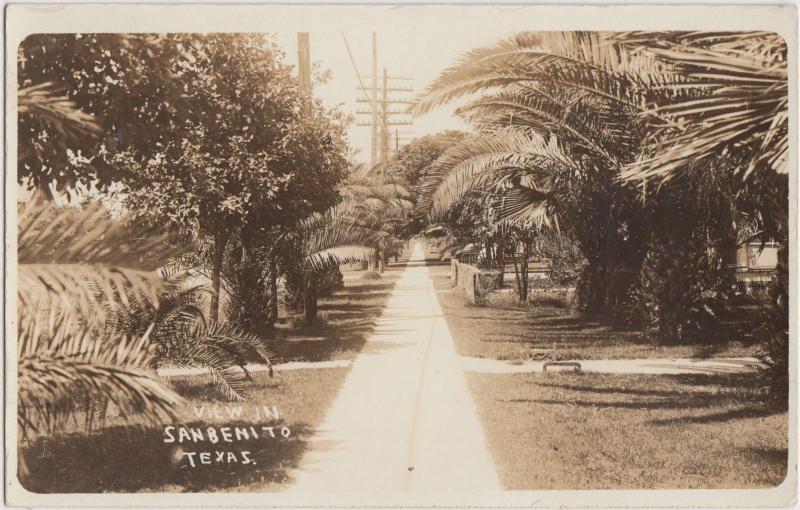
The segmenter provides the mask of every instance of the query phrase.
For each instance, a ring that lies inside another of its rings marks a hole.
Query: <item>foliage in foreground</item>
[[[164,284],[159,295],[158,306],[117,307],[111,314],[111,319],[108,325],[111,329],[134,335],[149,329],[150,340],[154,345],[155,358],[150,362],[153,369],[166,368],[199,368],[207,370],[214,382],[229,400],[243,400],[246,396],[246,384],[253,379],[246,365],[254,362],[266,364],[272,376],[271,354],[262,338],[247,332],[241,327],[232,323],[217,323],[208,321],[203,310],[208,291],[205,285],[186,285],[190,275],[166,269],[164,273]]]

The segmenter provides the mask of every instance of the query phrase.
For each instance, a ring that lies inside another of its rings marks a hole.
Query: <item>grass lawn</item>
[[[742,488],[767,487],[781,484],[787,472],[788,421],[786,413],[774,413],[764,408],[751,378],[740,376],[662,376],[539,373],[535,374],[468,374],[468,379],[493,458],[506,489]]]
[[[461,290],[452,286],[449,266],[436,265],[429,268],[442,309],[460,355],[507,360],[525,360],[541,358],[572,359],[690,358],[697,357],[742,357],[755,355],[758,346],[755,342],[731,341],[659,346],[641,332],[611,328],[597,319],[587,318],[563,308],[540,306],[530,306],[526,309],[492,306],[477,307],[468,303]]]
[[[302,313],[295,313],[282,317],[276,328],[277,338],[269,343],[269,348],[276,355],[275,362],[300,361],[318,361],[355,358],[371,332],[396,282],[404,268],[404,264],[392,263],[385,271],[378,280],[366,280],[362,278],[366,271],[343,271],[345,287],[335,292],[333,296],[320,299],[318,308],[320,323],[309,326],[302,325]]]
[[[266,373],[253,374],[255,381],[248,389],[248,400],[234,404],[219,397],[218,391],[205,376],[174,378],[171,383],[190,402],[186,408],[179,410],[180,418],[170,425],[192,427],[215,427],[218,434],[221,427],[258,425],[259,439],[249,438],[231,442],[183,442],[180,446],[185,452],[196,451],[196,467],[191,467],[187,457],[180,454],[177,441],[166,445],[164,428],[126,426],[122,420],[109,420],[105,427],[91,434],[74,432],[55,438],[42,438],[21,449],[30,473],[19,480],[29,491],[54,493],[252,491],[275,490],[287,481],[288,470],[297,464],[314,429],[320,422],[342,383],[349,369],[286,370],[270,380]],[[275,407],[280,415],[276,421],[271,415],[256,417],[255,412],[263,410],[262,406]],[[232,408],[242,406],[242,415],[234,420],[225,415],[225,405]],[[206,465],[199,462],[200,451],[210,451],[211,464]],[[216,463],[216,451],[225,451],[225,463]],[[276,439],[261,429],[262,425],[273,426]],[[242,451],[249,451],[249,458],[255,463],[243,464]],[[207,415],[210,409],[220,410],[222,416],[217,418]],[[291,431],[288,439],[280,435],[282,425]],[[230,462],[227,452],[233,452],[237,462]],[[199,420],[196,413],[202,406],[203,411]]]

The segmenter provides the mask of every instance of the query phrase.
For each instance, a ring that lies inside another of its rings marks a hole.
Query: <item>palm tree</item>
[[[419,114],[464,95],[482,94],[457,111],[482,132],[497,135],[521,149],[526,140],[514,141],[520,128],[531,130],[524,136],[556,137],[558,147],[572,162],[571,166],[550,165],[549,180],[536,170],[546,166],[540,161],[530,165],[531,153],[523,149],[506,151],[493,146],[453,149],[457,160],[441,165],[428,182],[428,207],[434,220],[464,192],[494,190],[502,186],[515,192],[503,216],[533,220],[551,214],[578,240],[588,260],[587,269],[598,277],[588,279],[611,284],[635,274],[647,251],[659,243],[648,243],[648,215],[659,216],[658,204],[687,198],[709,204],[707,212],[697,209],[687,228],[709,214],[724,214],[714,220],[716,234],[722,235],[743,221],[756,223],[762,239],[784,238],[786,227],[785,189],[772,176],[785,174],[788,142],[786,44],[777,34],[758,32],[739,33],[683,32],[571,33],[525,33],[466,54],[459,63],[442,73],[415,107]],[[625,183],[639,184],[645,209],[636,203]],[[631,258],[622,273],[608,267],[619,256]],[[741,173],[740,185],[728,186],[727,175]],[[668,245],[685,246],[684,239],[661,239]],[[534,187],[521,185],[525,177],[534,177]],[[691,235],[692,228],[676,229],[679,236]],[[609,252],[602,247],[616,244],[621,248]],[[593,294],[603,294],[602,284]],[[624,234],[615,241],[615,230]],[[619,243],[626,238],[640,241]],[[509,187],[510,175],[517,180]],[[535,154],[544,155],[538,146]]]
[[[157,293],[162,283],[151,267],[142,267],[142,260],[152,261],[154,252],[165,257],[172,255],[164,247],[164,236],[129,238],[121,220],[111,219],[101,206],[96,205],[83,210],[60,208],[50,203],[36,205],[23,205],[19,212],[17,247],[18,279],[17,301],[18,333],[18,421],[22,432],[58,431],[65,418],[82,409],[90,416],[93,402],[109,403],[124,413],[132,411],[152,420],[173,415],[181,399],[159,380],[149,368],[156,354],[151,341],[152,325],[133,335],[106,328],[108,302],[157,306]]]
[[[707,182],[715,180],[714,173],[721,171],[742,175],[733,191],[737,223],[755,232],[750,238],[778,241],[780,245],[776,278],[770,292],[773,303],[770,321],[763,329],[764,360],[769,368],[767,374],[772,400],[787,406],[789,335],[787,305],[789,297],[788,284],[788,146],[788,79],[787,44],[778,34],[769,32],[689,32],[652,34],[636,32],[617,36],[620,43],[636,51],[649,54],[668,65],[673,71],[664,86],[673,96],[651,105],[651,111],[670,121],[653,135],[657,150],[649,157],[632,164],[623,172],[622,177],[635,182],[662,181],[693,171],[693,184],[702,191],[708,190]],[[658,144],[667,139],[669,144]]]
[[[653,144],[650,154],[626,165],[620,177],[636,181],[664,179],[702,165],[697,164],[725,153],[749,152],[749,157],[729,168],[747,177],[752,171],[768,169],[785,174],[788,145],[788,72],[786,43],[778,34],[769,32],[632,32],[628,33],[540,32],[520,34],[491,46],[470,52],[432,83],[416,108],[417,113],[423,113],[461,96],[497,88],[501,90],[493,98],[478,100],[493,106],[508,105],[507,113],[522,114],[526,107],[513,97],[515,93],[529,91],[535,96],[559,99],[549,92],[561,89],[581,92],[588,98],[601,99],[620,108],[629,108],[648,123]],[[550,105],[557,108],[535,108],[537,114],[555,113],[554,122],[560,124],[560,115],[572,115],[573,103],[553,101]]]
[[[387,219],[370,208],[369,202],[346,200],[322,213],[315,213],[301,223],[300,234],[300,243],[303,256],[302,264],[304,275],[304,306],[306,323],[311,323],[317,318],[317,276],[330,268],[349,261],[362,260],[369,260],[386,235],[385,231]]]
[[[400,242],[395,233],[407,213],[413,209],[414,205],[409,199],[411,194],[405,187],[394,180],[392,176],[386,175],[384,165],[378,164],[371,168],[368,172],[356,174],[345,184],[339,187],[339,194],[344,200],[354,206],[360,215],[366,216],[377,215],[384,219],[381,227],[386,235],[379,240],[373,251],[373,255],[368,258],[369,269],[382,273],[387,262],[390,249]]]
[[[423,189],[430,218],[436,220],[465,193],[483,189],[501,197],[493,202],[504,220],[528,227],[554,226],[567,229],[578,241],[588,261],[585,277],[587,307],[604,311],[610,299],[611,282],[622,272],[634,272],[642,256],[641,240],[635,220],[637,209],[635,191],[616,184],[616,177],[625,166],[637,159],[646,130],[639,113],[649,99],[643,81],[624,72],[632,60],[618,47],[605,45],[601,34],[571,33],[524,33],[490,46],[467,53],[456,65],[444,71],[419,100],[415,111],[420,114],[463,95],[478,95],[456,111],[478,130],[480,137],[453,148],[433,164]]]
[[[271,360],[273,356],[265,346],[265,341],[256,335],[248,333],[234,324],[209,322],[203,310],[209,290],[205,284],[190,285],[191,273],[176,270],[172,265],[161,270],[162,284],[157,307],[152,304],[125,306],[108,306],[109,311],[106,326],[110,330],[124,332],[129,335],[140,335],[145,331],[149,331],[149,338],[154,347],[155,355],[150,367],[156,370],[178,368],[201,368],[206,370],[228,400],[244,400],[246,393],[246,383],[253,380],[246,364],[250,361],[258,361],[267,365],[271,377],[273,373]]]

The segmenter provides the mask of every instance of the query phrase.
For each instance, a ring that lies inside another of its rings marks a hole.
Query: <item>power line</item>
[[[341,34],[348,54],[349,58],[354,70],[356,76],[358,80],[360,85],[360,89],[365,97],[365,100],[370,106],[371,113],[374,113],[371,100],[366,92],[367,88],[365,87],[361,77],[362,76],[359,72],[348,42],[343,31]]]

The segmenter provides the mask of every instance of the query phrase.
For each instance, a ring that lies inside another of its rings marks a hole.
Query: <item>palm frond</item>
[[[750,156],[741,171],[746,179],[755,168],[769,168],[778,173],[787,173],[788,135],[788,71],[785,42],[777,34],[762,32],[678,32],[654,37],[639,32],[618,35],[622,43],[652,55],[670,66],[673,74],[684,77],[684,82],[670,87],[692,92],[653,104],[650,111],[671,121],[660,136],[670,139],[670,146],[648,158],[643,158],[627,167],[621,175],[622,179],[642,182],[646,180],[665,181],[678,173],[730,152],[748,152]]]
[[[66,314],[51,317],[51,325],[43,324],[38,317],[20,314],[18,345],[18,386],[19,390],[18,419],[29,430],[55,432],[64,418],[81,410],[76,401],[109,401],[124,414],[129,410],[153,421],[173,416],[177,407],[183,400],[156,379],[154,374],[145,368],[150,365],[155,354],[149,337],[152,327],[139,336],[130,336],[104,331],[73,316]]]
[[[322,249],[310,254],[306,258],[306,263],[313,272],[321,273],[332,267],[351,262],[368,260],[374,253],[375,247],[371,245],[342,245],[329,248]]]
[[[18,419],[25,430],[38,431],[42,426],[53,433],[65,416],[73,415],[81,409],[75,400],[107,402],[124,413],[128,410],[142,414],[149,421],[172,415],[181,399],[160,382],[147,369],[153,362],[155,352],[151,338],[153,324],[146,324],[127,334],[112,326],[111,313],[119,309],[119,304],[155,308],[158,302],[157,291],[162,283],[145,262],[153,252],[164,252],[160,237],[131,239],[120,220],[112,219],[101,206],[91,206],[84,210],[58,207],[51,203],[37,205],[23,205],[20,210],[18,232],[18,382],[19,392]]]
[[[457,112],[483,132],[507,131],[508,126],[519,126],[530,129],[544,137],[555,135],[561,140],[581,148],[607,160],[613,166],[619,166],[619,160],[635,150],[638,140],[634,130],[630,128],[627,116],[609,107],[604,103],[585,93],[578,94],[556,88],[546,90],[538,86],[511,85],[500,92],[483,96],[459,108]]]
[[[18,89],[17,97],[17,107],[20,114],[29,114],[41,123],[51,127],[67,139],[78,139],[88,137],[97,137],[101,135],[101,129],[94,116],[81,111],[74,102],[65,95],[51,81]]]
[[[160,353],[158,361],[158,367],[169,366],[184,368],[203,368],[208,370],[213,380],[222,390],[225,396],[232,400],[242,400],[246,398],[246,383],[251,379],[246,366],[249,360],[258,360],[269,366],[269,375],[273,375],[272,364],[273,354],[266,348],[265,341],[256,335],[245,332],[235,325],[224,323],[197,323],[191,328],[183,331],[175,337],[163,338],[159,345]]]
[[[648,57],[637,57],[607,38],[607,34],[599,32],[524,32],[489,46],[473,50],[463,55],[455,65],[442,72],[418,99],[413,110],[418,116],[460,97],[517,83],[533,84],[538,83],[556,84],[593,94],[604,99],[619,102],[636,108],[641,107],[646,99],[647,88],[636,81],[636,76],[625,71],[632,67],[649,67],[657,70],[659,63],[650,57],[646,63],[640,61]]]
[[[469,191],[486,185],[512,173],[516,175],[523,174],[539,177],[539,185],[546,189],[547,175],[553,169],[559,167],[572,167],[576,164],[560,150],[556,143],[545,142],[540,136],[512,130],[485,136],[464,143],[449,150],[434,163],[434,168],[429,172],[423,187],[421,203],[431,221],[441,217]]]
[[[156,302],[161,279],[152,271],[152,255],[157,252],[167,257],[171,252],[163,233],[131,239],[122,219],[112,219],[102,205],[94,204],[83,210],[43,203],[23,206],[19,214],[17,255],[19,274],[18,294],[21,306],[36,309],[41,302],[57,300],[64,306],[72,306],[92,314],[104,312],[103,303],[120,301],[126,304],[130,301],[140,304]]]
[[[501,223],[506,223],[510,225],[528,227],[535,227],[541,230],[549,227],[557,230],[558,220],[553,201],[551,197],[536,190],[523,186],[519,186],[503,192],[491,201],[491,207],[496,211]]]

